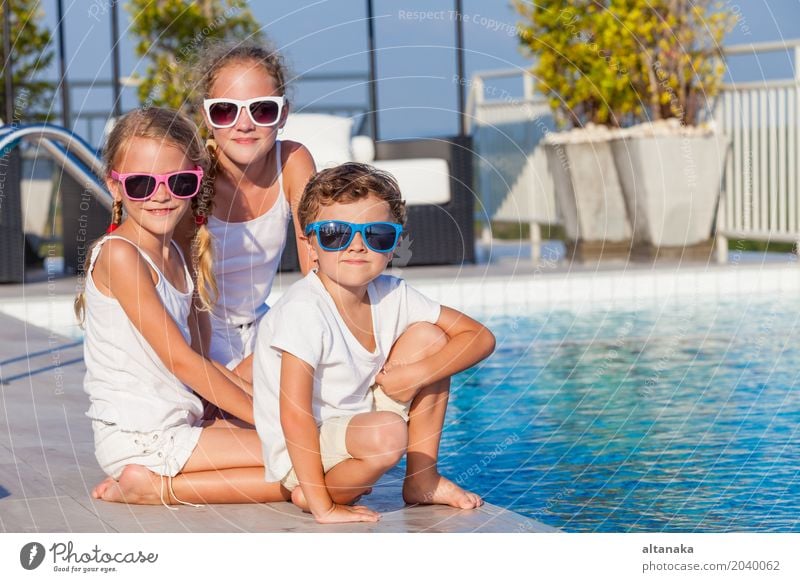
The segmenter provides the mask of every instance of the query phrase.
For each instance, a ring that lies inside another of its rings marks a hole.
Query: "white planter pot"
[[[574,242],[623,242],[631,240],[632,232],[609,140],[593,142],[546,144],[545,149],[554,182],[557,205],[564,224],[567,237]]]
[[[612,145],[617,171],[626,199],[635,245],[650,245],[654,247],[684,247],[700,243],[711,238],[719,198],[721,178],[728,147],[727,137],[719,135],[703,136],[666,136],[626,137],[613,140]]]

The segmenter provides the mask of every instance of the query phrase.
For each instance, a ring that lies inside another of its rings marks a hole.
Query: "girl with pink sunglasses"
[[[217,290],[211,267],[210,236],[205,226],[213,191],[204,176],[210,162],[193,123],[176,112],[158,107],[130,112],[117,122],[105,143],[106,183],[115,200],[109,233],[92,246],[85,267],[85,291],[76,298],[76,314],[85,326],[85,389],[92,403],[86,415],[92,420],[96,458],[108,477],[93,489],[92,497],[108,501],[142,504],[174,504],[268,502],[288,498],[279,483],[265,483],[260,441],[255,430],[223,420],[203,421],[203,406],[195,392],[220,408],[249,423],[253,422],[252,387],[222,366],[205,359],[190,345],[189,317],[192,308],[209,310]],[[185,215],[191,216],[198,227],[191,245],[194,277],[173,237],[175,228]]]

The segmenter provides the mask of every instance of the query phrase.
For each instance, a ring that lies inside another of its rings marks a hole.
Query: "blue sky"
[[[457,132],[457,85],[455,81],[455,23],[451,15],[455,4],[450,0],[375,0],[381,138],[393,138],[451,134]],[[367,52],[365,0],[308,0],[280,1],[249,2],[255,17],[286,56],[295,75],[312,71],[328,73],[351,72],[367,74]],[[530,59],[519,51],[513,30],[518,18],[508,0],[463,0],[467,76],[478,70],[530,67]],[[74,80],[105,81],[110,79],[110,30],[107,9],[109,0],[64,0],[69,78]],[[727,0],[726,5],[740,16],[740,22],[727,39],[726,44],[800,38],[800,0]],[[293,94],[297,109],[314,102],[330,104],[367,104],[367,88],[365,82],[351,82],[350,89],[339,83],[296,83]],[[734,80],[745,81],[792,76],[793,66],[789,52],[759,58],[739,57],[730,62]],[[96,88],[72,91],[72,110],[106,110],[111,108],[111,90]],[[145,69],[134,54],[133,41],[126,33],[130,20],[128,12],[120,9],[121,66],[123,77]],[[56,28],[56,0],[41,0],[47,26]],[[123,107],[127,109],[138,105],[133,90],[124,91]],[[54,79],[58,73],[54,65],[46,76]]]

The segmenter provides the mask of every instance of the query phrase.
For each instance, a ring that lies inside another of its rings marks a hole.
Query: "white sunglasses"
[[[218,129],[234,127],[238,121],[243,108],[247,111],[251,120],[255,125],[263,127],[273,126],[279,122],[285,101],[283,96],[263,96],[245,100],[241,100],[226,98],[204,99],[204,107],[208,120],[213,127]]]

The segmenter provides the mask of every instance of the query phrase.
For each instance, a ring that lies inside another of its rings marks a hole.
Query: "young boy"
[[[407,472],[402,493],[406,503],[436,503],[471,509],[483,503],[478,495],[464,490],[438,473],[436,465],[451,376],[479,362],[494,350],[494,337],[485,327],[460,312],[437,304],[395,277],[382,274],[392,256],[405,220],[405,206],[394,178],[365,164],[350,163],[320,172],[308,183],[298,209],[299,222],[306,236],[307,249],[317,268],[292,286],[259,323],[254,362],[254,402],[256,426],[262,443],[267,481],[280,481],[291,493],[292,502],[312,513],[319,523],[376,521],[380,515],[364,507],[347,505],[369,491],[371,486],[407,452]]]

